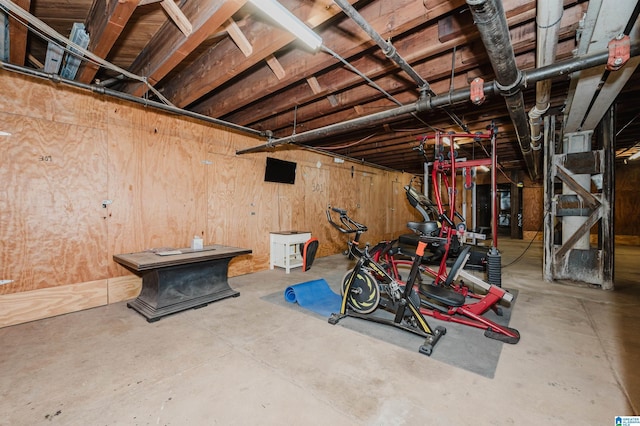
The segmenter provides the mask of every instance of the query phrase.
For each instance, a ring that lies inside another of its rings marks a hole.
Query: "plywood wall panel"
[[[542,233],[543,224],[542,223],[545,214],[544,207],[544,196],[543,189],[538,186],[533,186],[529,187],[525,186],[522,191],[523,197],[523,231],[536,232]]]
[[[302,167],[301,179],[304,190],[304,205],[301,210],[304,211],[304,219],[303,230],[308,230],[312,232],[312,236],[318,239],[319,243],[317,256],[319,257],[334,253],[341,249],[333,242],[333,238],[338,231],[328,225],[326,218],[326,211],[327,207],[330,203],[329,198],[329,184],[331,177],[331,169],[327,167],[312,165]]]
[[[406,214],[402,204],[402,198],[404,195],[404,191],[402,183],[398,181],[392,181],[388,184],[391,185],[391,196],[385,203],[388,210],[386,215],[387,219],[386,224],[386,232],[385,239],[392,239],[397,238],[397,236],[408,231],[405,227],[406,226],[406,222],[413,219]]]
[[[4,163],[0,173],[0,233],[0,279],[15,279],[13,283],[0,286],[0,293],[17,294],[34,291],[54,300],[71,298],[88,283],[106,283],[110,301],[132,298],[139,289],[140,278],[112,261],[112,255],[161,247],[186,247],[194,235],[202,235],[206,244],[217,243],[252,249],[253,254],[233,259],[229,273],[234,276],[268,268],[270,232],[289,229],[311,231],[320,241],[320,256],[338,253],[346,248],[346,238],[326,223],[325,210],[328,204],[344,208],[371,228],[366,239],[375,242],[385,236],[389,202],[408,207],[404,194],[394,194],[390,182],[405,179],[401,173],[386,172],[357,163],[333,163],[333,157],[291,146],[259,153],[236,155],[236,150],[259,145],[263,140],[209,124],[77,90],[69,90],[31,79],[11,76],[0,70],[0,81],[4,96],[0,100],[0,122],[13,136],[0,140]],[[263,182],[266,155],[298,163],[296,185]],[[69,301],[72,309],[82,309],[84,305]],[[11,298],[24,311],[26,305]],[[49,288],[61,290],[54,295]],[[98,303],[106,303],[101,295]]]
[[[0,279],[13,280],[10,284],[0,286],[0,293],[10,293],[57,286],[70,283],[90,281],[107,277],[107,230],[104,210],[101,203],[105,196],[107,187],[106,140],[104,132],[93,128],[61,124],[39,118],[21,117],[0,112],[0,121],[10,129],[13,135],[0,138],[0,149],[5,160],[0,171],[0,208],[2,212],[0,219]]]
[[[254,267],[252,262],[258,264],[264,269],[264,265],[268,265],[268,243],[269,233],[278,224],[277,209],[277,185],[267,185],[262,182],[264,177],[264,156],[256,156],[227,157],[222,155],[212,156],[210,153],[211,163],[207,170],[207,193],[208,199],[207,236],[213,242],[238,247],[252,249],[252,256],[235,259],[230,266],[230,274],[235,275],[252,271]]]
[[[235,193],[237,181],[236,176],[236,164],[227,158],[210,155],[208,158],[211,163],[207,168],[207,200],[208,204],[207,213],[207,233],[205,237],[204,244],[215,243],[227,245],[233,245],[234,234],[230,231],[234,221],[234,217],[239,214],[239,208],[241,203],[237,198]]]
[[[0,328],[4,327],[77,311],[105,305],[107,304],[107,279],[55,287],[31,291],[27,291],[10,294],[0,295]]]
[[[141,277],[133,275],[124,276],[111,278],[107,280],[107,288],[108,302],[109,304],[136,298],[140,293],[142,286],[142,281]]]
[[[70,88],[67,91],[54,90],[52,100],[54,104],[52,120],[57,122],[82,126],[89,126],[101,129],[106,129],[107,123],[106,117],[108,112],[107,108],[109,103],[106,97],[88,96],[86,91]]]
[[[19,75],[11,74],[8,71],[0,70],[0,76],[3,80],[2,89],[2,96],[0,96],[0,112],[53,121],[55,106],[55,86],[51,83],[47,83],[39,80],[38,84],[34,84],[34,79]]]
[[[106,118],[108,127],[129,128],[144,130],[150,133],[155,133],[160,132],[165,135],[175,137],[187,141],[202,140],[205,132],[209,130],[207,125],[184,116],[180,116],[135,104],[121,100],[110,100],[106,108],[107,114]]]
[[[194,235],[204,236],[206,228],[206,158],[205,144],[198,137],[199,131],[188,132],[180,128],[180,123],[168,117],[141,109],[118,108],[113,110],[113,121],[110,121],[108,132],[109,146],[109,199],[113,201],[108,207],[110,258],[114,254],[140,251],[162,247],[188,247]],[[121,275],[127,271],[112,261],[110,269],[111,275]],[[122,121],[121,113],[134,123],[146,123],[130,127],[114,124]]]
[[[640,182],[640,163],[636,160],[624,165],[620,165],[616,168],[615,187],[615,208],[614,212],[615,216],[614,220],[615,224],[616,242],[621,241],[627,241],[627,244],[632,243],[640,237],[640,222],[637,217],[640,217],[640,197],[638,197],[638,182]],[[618,239],[618,235],[628,237]]]
[[[0,100],[0,112],[4,112],[17,115],[24,115],[56,122],[84,126],[103,128],[106,123],[104,119],[107,103],[106,98],[97,96],[90,96],[88,91],[67,87],[63,90],[59,90],[60,86],[54,83],[42,80],[37,84],[33,84],[34,79],[24,76],[12,76],[11,84],[3,85]],[[0,73],[7,73],[1,69]]]
[[[235,178],[236,182],[234,209],[231,214],[232,219],[227,230],[230,234],[231,245],[249,248],[253,251],[252,256],[254,262],[260,265],[268,265],[269,250],[268,245],[269,232],[278,227],[278,184],[269,184],[263,183],[265,162],[263,156],[249,156],[236,161],[237,166]]]

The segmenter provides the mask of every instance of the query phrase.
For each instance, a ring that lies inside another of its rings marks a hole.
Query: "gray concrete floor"
[[[541,277],[542,244],[534,243],[520,261],[503,269],[503,286],[519,290],[510,325],[523,335],[518,345],[504,345],[494,378],[490,379],[410,351],[261,299],[293,284],[347,271],[348,262],[342,254],[318,259],[306,274],[296,269],[287,275],[279,268],[229,279],[232,287],[242,293],[240,297],[218,301],[202,309],[190,310],[150,324],[123,303],[0,329],[0,425],[62,424],[67,425],[244,425],[248,424],[365,425],[441,424],[446,425],[613,425],[615,415],[640,415],[640,337],[640,286],[637,276],[640,247],[617,247],[616,292],[563,283],[545,283]],[[500,241],[503,265],[509,264],[527,247],[528,241]]]

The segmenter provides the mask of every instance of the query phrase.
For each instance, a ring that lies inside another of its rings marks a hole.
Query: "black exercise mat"
[[[447,332],[437,343],[430,358],[434,359],[488,378],[494,377],[504,343],[484,336],[484,330],[456,323],[441,321],[425,315],[430,327],[444,326]],[[419,346],[424,343],[424,338],[391,326],[351,317],[345,317],[337,324],[344,327],[418,353]],[[303,308],[296,304],[285,301],[283,291],[267,295],[260,298],[271,303],[311,315],[327,323],[329,327],[328,318]],[[498,316],[492,311],[485,313],[484,316],[502,326],[508,326],[510,318],[517,296],[517,290],[508,290],[515,296],[509,308],[503,307],[503,316]]]

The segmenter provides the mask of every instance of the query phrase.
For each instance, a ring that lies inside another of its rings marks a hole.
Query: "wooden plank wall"
[[[311,231],[320,241],[319,256],[340,253],[346,246],[346,237],[327,225],[324,210],[330,205],[348,209],[351,216],[370,226],[364,240],[374,242],[406,232],[405,223],[417,216],[400,189],[411,180],[409,175],[386,171],[351,162],[334,163],[332,157],[287,146],[270,152],[235,156],[236,150],[261,144],[261,140],[201,122],[156,111],[152,109],[0,70],[0,129],[12,135],[0,138],[3,163],[0,174],[0,283],[0,327],[132,298],[138,293],[141,279],[113,261],[112,255],[161,247],[186,247],[194,235],[201,235],[206,243],[218,243],[253,249],[253,253],[231,261],[230,276],[268,269],[270,231],[294,229]],[[263,182],[266,155],[298,163],[296,185]]]
[[[640,183],[640,160],[633,160],[625,164],[616,164],[614,214],[615,231],[616,235],[615,239],[617,244],[632,245],[640,245],[640,210],[639,181]]]

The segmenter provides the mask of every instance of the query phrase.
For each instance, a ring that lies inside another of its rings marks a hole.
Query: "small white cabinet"
[[[274,269],[275,266],[284,268],[287,274],[290,273],[291,268],[299,267],[303,265],[303,254],[300,248],[300,244],[303,244],[311,238],[311,233],[306,231],[280,231],[270,233],[270,269]]]

